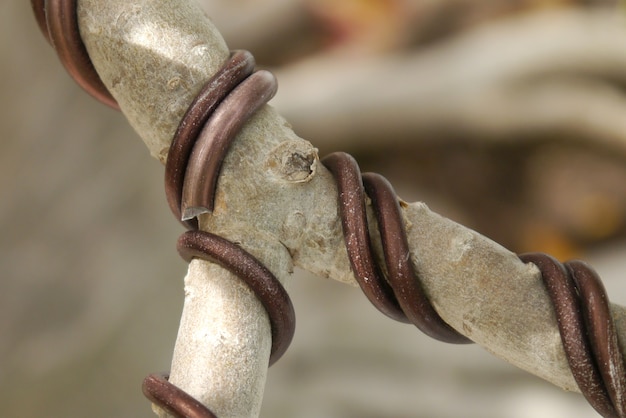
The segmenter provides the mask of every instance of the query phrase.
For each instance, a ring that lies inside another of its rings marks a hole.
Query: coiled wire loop
[[[596,272],[586,263],[576,260],[562,264],[549,255],[538,253],[520,255],[521,261],[534,263],[538,268],[554,307],[557,322],[570,370],[581,391],[591,405],[603,416],[609,418],[622,418],[626,416],[626,369],[605,289]]]
[[[78,0],[30,0],[38,24],[45,37],[53,47],[57,53],[61,62],[67,71],[76,82],[93,97],[110,107],[119,110],[119,106],[102,81],[95,69],[80,35],[76,8]]]
[[[433,338],[450,343],[470,343],[471,341],[448,325],[437,313],[425,295],[414,271],[398,200],[391,185],[383,176],[369,172],[362,176],[355,160],[349,154],[337,152],[325,157],[322,161],[335,177],[338,185],[340,213],[348,255],[355,278],[369,301],[384,314],[401,322],[410,322],[416,325],[420,330]],[[382,273],[373,251],[367,222],[365,194],[366,189],[371,200],[380,232],[384,256],[384,266],[387,272],[386,279]]]
[[[151,401],[162,409],[177,417],[186,418],[218,418],[215,414],[205,406],[187,393],[169,382],[167,373],[158,374],[154,373],[145,378],[142,387],[144,395]]]
[[[188,109],[175,134],[166,162],[165,185],[167,201],[174,215],[189,228],[178,240],[179,253],[187,260],[197,257],[219,263],[245,281],[255,293],[267,311],[272,331],[271,365],[287,350],[295,329],[295,315],[288,295],[278,280],[256,259],[237,245],[213,234],[197,230],[196,215],[212,211],[215,187],[222,162],[234,137],[249,117],[273,96],[276,90],[276,80],[268,71],[255,71],[253,55],[245,51],[235,51],[220,70],[209,80]],[[413,324],[429,336],[448,343],[471,343],[469,339],[456,331],[439,316],[424,293],[412,263],[399,201],[392,187],[384,177],[371,173],[361,174],[356,160],[344,153],[333,153],[322,161],[337,180],[339,208],[347,251],[351,267],[362,290],[373,305],[392,319]],[[583,394],[591,405],[605,418],[626,418],[626,367],[605,290],[598,276],[592,268],[580,261],[569,261],[563,264],[544,253],[522,254],[520,260],[537,265],[552,303],[565,353],[573,376]],[[98,76],[81,39],[76,17],[76,0],[31,0],[36,19],[44,35],[56,50],[62,63],[78,84],[99,100],[113,108],[119,107]],[[188,394],[168,381],[166,374],[153,374],[144,379],[143,390],[148,398],[171,414],[181,417],[214,418],[214,414]],[[382,245],[381,263],[373,250],[366,208],[366,192],[371,202]]]

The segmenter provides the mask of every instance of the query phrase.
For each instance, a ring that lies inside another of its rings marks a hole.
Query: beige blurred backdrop
[[[182,229],[167,208],[162,185],[163,171],[121,115],[96,102],[72,82],[37,28],[27,0],[4,0],[0,6],[0,416],[14,418],[47,417],[152,417],[149,405],[141,393],[141,381],[148,373],[168,369],[182,306],[185,263],[176,255],[175,242]],[[393,323],[370,306],[358,289],[298,273],[289,286],[298,320],[295,341],[285,356],[270,370],[262,416],[292,417],[569,418],[597,416],[579,395],[566,393],[518,370],[475,346],[449,346],[429,339],[410,326]],[[281,70],[297,59],[331,49],[343,41],[345,21],[319,11],[333,11],[319,0],[302,7],[301,2],[273,1],[263,10],[282,2],[284,22],[254,38],[243,30],[263,24],[263,14],[250,11],[243,16],[255,16],[254,25],[226,6],[215,3],[217,27],[223,26],[231,46],[257,51],[260,62]],[[626,285],[619,280],[626,268],[619,218],[610,240],[574,240],[559,226],[544,229],[548,249],[585,255],[601,271],[614,302],[626,303]],[[485,222],[448,199],[441,188],[429,189],[427,180],[411,180],[418,167],[409,161],[401,174],[392,158],[374,159],[369,152],[350,145],[348,151],[360,153],[366,166],[384,170],[406,197],[434,196],[431,207],[480,227]],[[463,157],[477,155],[459,140],[445,148],[430,148],[419,154],[429,168],[422,173],[439,185],[437,167],[452,186],[460,177],[450,168],[460,164],[474,173],[483,160]],[[599,167],[611,167],[612,181],[623,181],[623,162],[599,160]],[[383,25],[373,50],[397,47]],[[294,26],[310,32],[292,38],[293,45],[276,44],[278,35],[292,32]],[[490,179],[499,172],[490,165],[493,150],[480,151]],[[342,149],[342,143],[319,143],[323,152]],[[326,30],[324,37],[310,34],[320,27]],[[272,56],[272,44],[282,52]],[[511,243],[528,243],[509,236]],[[395,153],[405,153],[405,145]],[[359,34],[375,32],[361,29]]]

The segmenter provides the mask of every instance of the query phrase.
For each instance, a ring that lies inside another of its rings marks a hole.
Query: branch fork
[[[276,87],[272,76],[263,71],[241,78],[253,65],[245,54],[231,56],[217,30],[194,2],[180,1],[75,0],[76,18],[84,48],[108,93],[144,141],[153,156],[166,164],[166,172],[174,171],[173,189],[168,186],[168,202],[185,222],[195,217],[200,231],[184,234],[180,245],[186,258],[206,252],[193,243],[207,239],[224,253],[238,254],[239,265],[225,266],[194,257],[185,280],[185,302],[169,380],[221,417],[253,417],[259,414],[267,367],[287,346],[276,347],[278,327],[270,321],[278,314],[249,286],[232,274],[233,268],[258,269],[260,280],[275,285],[273,295],[280,292],[295,266],[344,282],[358,284],[358,261],[350,250],[349,233],[344,239],[345,221],[337,194],[346,194],[334,182],[338,172],[331,173],[319,160],[315,147],[295,135],[286,121],[264,102],[273,96]],[[470,339],[513,364],[568,390],[580,390],[561,340],[560,319],[542,279],[548,268],[544,258],[525,258],[535,264],[525,264],[515,254],[475,232],[434,213],[421,203],[403,204],[395,208],[400,225],[404,224],[407,249],[398,249],[401,277],[406,268],[419,274],[424,295],[448,329],[442,339],[464,342]],[[364,176],[372,202],[362,210],[380,229],[380,236],[366,227],[376,259],[394,259],[385,243],[388,227],[376,200],[387,193],[398,206],[393,190],[376,188],[377,177]],[[607,379],[613,410],[599,410],[604,416],[625,416],[623,368],[614,370]],[[608,315],[614,319],[611,360],[623,365],[623,355],[618,346],[626,337],[626,309],[612,304]],[[215,90],[202,90],[207,81],[221,75],[237,86],[229,95],[211,98]],[[205,126],[201,122],[207,115],[185,114],[193,103],[215,100],[220,103]],[[564,282],[573,277],[592,277],[585,266],[568,264]],[[181,131],[196,131],[200,138],[194,147],[179,142]],[[219,178],[200,175],[208,167],[221,168]],[[186,173],[180,172],[180,153],[188,160]],[[406,315],[403,290],[397,301]],[[241,248],[252,255],[250,259],[238,252]],[[218,155],[206,144],[217,144]],[[389,272],[397,267],[393,263],[385,268]],[[603,289],[595,289],[593,295],[602,295]],[[235,142],[227,140],[237,130]],[[281,304],[282,314],[290,309]],[[371,281],[368,272],[362,281]],[[550,268],[562,269],[558,263]]]

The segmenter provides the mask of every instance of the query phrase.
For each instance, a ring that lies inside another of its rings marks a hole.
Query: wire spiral
[[[267,310],[272,332],[271,365],[287,350],[295,330],[295,315],[288,294],[271,272],[242,248],[216,235],[198,230],[195,216],[212,211],[215,187],[222,162],[231,142],[248,118],[276,93],[276,80],[268,71],[254,71],[255,64],[251,53],[236,50],[220,70],[209,80],[188,109],[174,136],[165,167],[165,192],[171,211],[190,229],[178,239],[178,252],[187,260],[197,257],[219,263],[246,282]],[[361,174],[355,159],[344,153],[334,153],[323,159],[323,164],[330,170],[337,182],[339,207],[346,247],[352,270],[364,294],[377,309],[394,320],[411,323],[431,337],[449,343],[472,343],[469,339],[450,327],[437,313],[424,293],[410,259],[410,253],[401,212],[401,204],[388,180],[376,173]],[[626,368],[607,296],[600,279],[593,269],[581,261],[559,262],[545,253],[520,254],[521,261],[535,264],[538,268],[553,306],[564,349],[573,377],[589,403],[605,418],[626,418]],[[120,108],[100,79],[81,40],[76,15],[76,0],[30,0],[36,19],[44,35],[56,50],[62,63],[78,84],[100,101],[114,108]],[[153,374],[144,379],[143,390],[147,398],[176,417],[215,418],[211,411],[184,391],[169,382],[166,374]],[[382,244],[382,262],[378,261],[372,247],[366,212],[366,193],[371,202]]]

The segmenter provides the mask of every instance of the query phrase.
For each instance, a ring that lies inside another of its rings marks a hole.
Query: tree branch
[[[268,105],[255,114],[240,133],[222,167],[213,214],[200,217],[200,227],[242,244],[284,282],[295,265],[322,276],[353,284],[338,216],[335,182],[318,160],[315,148],[295,135],[286,122]],[[404,207],[412,260],[423,281],[425,291],[444,320],[487,350],[561,387],[576,391],[564,354],[550,302],[535,266],[522,264],[517,256],[477,233],[431,212],[424,204],[416,203]],[[82,35],[95,67],[130,122],[145,142],[152,155],[164,162],[175,129],[189,104],[205,82],[229,56],[223,40],[195,3],[183,0],[159,1],[79,0],[79,17]],[[220,417],[258,415],[269,354],[270,328],[262,306],[245,286],[220,267],[198,260],[191,262],[186,280],[184,311],[173,359],[171,380],[210,407]],[[621,306],[612,307],[622,342],[626,337],[626,312]],[[301,176],[293,176],[293,158],[310,161],[310,167],[301,167]]]

